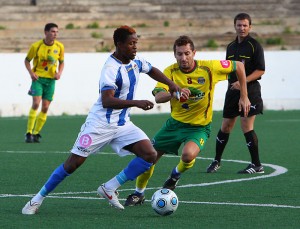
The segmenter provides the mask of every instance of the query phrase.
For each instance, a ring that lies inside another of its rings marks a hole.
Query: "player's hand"
[[[251,104],[248,97],[246,96],[245,98],[241,97],[240,96],[239,103],[239,111],[240,113],[243,109],[244,115],[244,117],[247,117],[250,110],[250,108]]]
[[[154,105],[151,101],[145,100],[136,100],[136,107],[140,108],[144,110],[149,110],[153,108],[154,106]]]
[[[180,100],[179,98],[180,102],[185,102],[189,97],[191,93],[189,89],[187,88],[182,88],[181,91],[180,96]]]
[[[169,91],[172,96],[173,97],[177,98],[179,101],[181,90],[181,88],[173,82],[169,85],[168,84],[169,88]]]
[[[39,77],[34,73],[34,72],[30,74],[32,81],[34,81],[38,80]]]
[[[59,80],[61,76],[61,74],[57,73],[56,73],[54,77],[55,80]]]

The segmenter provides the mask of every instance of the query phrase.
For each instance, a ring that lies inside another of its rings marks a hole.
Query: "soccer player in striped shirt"
[[[164,75],[161,71],[154,67],[142,57],[136,56],[138,38],[136,32],[133,28],[126,26],[122,26],[114,31],[113,37],[116,48],[115,52],[109,56],[102,70],[99,85],[99,97],[97,101],[90,110],[85,122],[82,126],[74,145],[69,156],[66,161],[55,169],[47,181],[41,189],[25,206],[22,210],[22,214],[35,214],[41,205],[45,197],[52,191],[68,176],[81,166],[89,155],[100,151],[105,145],[110,145],[115,152],[122,157],[133,153],[137,156],[128,163],[127,167],[107,182],[100,185],[97,190],[97,193],[107,199],[111,205],[118,209],[124,209],[123,205],[119,202],[116,190],[128,180],[133,180],[138,176],[148,170],[152,165],[156,158],[157,154],[149,139],[144,132],[130,121],[130,107],[136,107],[146,111],[152,109],[154,105],[151,101],[145,100],[135,100],[135,93],[139,79],[142,75],[139,73],[146,73],[152,78],[169,86],[169,94],[176,97],[176,92],[180,92],[180,87]]]

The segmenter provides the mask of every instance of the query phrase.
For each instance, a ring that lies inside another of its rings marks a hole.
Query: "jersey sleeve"
[[[29,62],[33,59],[36,54],[36,49],[34,45],[31,45],[31,46],[27,54],[25,59]]]
[[[65,50],[64,49],[64,45],[61,43],[59,43],[60,51],[60,55],[58,59],[59,63],[65,62],[64,61],[64,54]]]
[[[217,60],[213,61],[213,70],[215,74],[214,75],[213,80],[216,82],[229,79],[228,78],[228,75],[231,73],[236,71],[236,63],[235,61],[227,60]]]
[[[152,65],[147,61],[143,58],[141,57],[136,56],[136,59],[135,57],[134,62],[138,65],[139,71],[139,72],[146,73],[150,72],[152,68]]]
[[[254,59],[253,57],[254,61],[255,69],[258,70],[263,70],[263,71],[265,70],[265,66],[264,53],[262,46],[257,42],[256,49],[254,53]]]
[[[101,73],[100,81],[99,85],[100,91],[109,90],[113,89],[114,90],[118,89],[117,88],[117,82],[122,80],[122,78],[120,72],[115,67],[108,65],[106,65],[103,69]]]

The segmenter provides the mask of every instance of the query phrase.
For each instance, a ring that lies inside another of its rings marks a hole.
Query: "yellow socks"
[[[152,165],[148,171],[144,172],[144,173],[137,177],[136,182],[136,192],[142,193],[144,192],[149,180],[153,174],[155,165]],[[194,163],[195,163],[195,159],[188,163],[183,162],[180,158],[180,161],[176,168],[177,172],[180,174],[184,172],[192,167],[193,167]]]
[[[32,131],[34,127],[36,119],[37,113],[37,111],[32,109],[32,107],[29,112],[28,120],[27,125],[27,129],[26,133],[31,133],[32,135]]]
[[[136,182],[136,191],[140,192],[138,193],[143,193],[148,183],[148,182],[152,175],[153,174],[155,165],[152,165],[149,170],[148,170],[142,174],[137,177]]]
[[[45,123],[47,118],[47,113],[40,112],[38,116],[37,116],[35,128],[33,132],[33,134],[38,134],[41,130]]]
[[[177,166],[177,170],[179,173],[183,173],[184,172],[192,167],[193,167],[194,163],[195,163],[195,159],[188,163],[183,162],[180,158],[180,161],[178,165]]]

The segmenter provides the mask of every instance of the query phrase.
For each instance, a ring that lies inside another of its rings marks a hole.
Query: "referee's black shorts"
[[[225,98],[224,106],[223,111],[223,118],[233,118],[239,116],[243,117],[244,116],[243,111],[239,113],[239,108],[238,104],[240,97],[240,91],[238,90],[232,90],[230,89],[230,85],[229,83]],[[259,82],[258,81],[254,81],[247,84],[248,95],[249,101],[250,99],[251,105],[250,110],[248,116],[251,116],[264,113],[263,112],[263,101],[261,97],[261,87]]]

